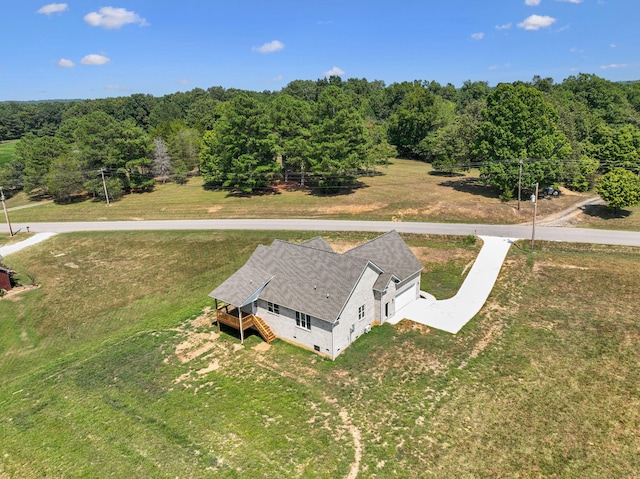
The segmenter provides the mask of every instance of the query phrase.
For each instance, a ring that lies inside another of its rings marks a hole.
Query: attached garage
[[[418,295],[417,290],[417,286],[414,282],[411,285],[404,289],[400,291],[396,294],[395,303],[395,311],[397,312],[417,299]]]

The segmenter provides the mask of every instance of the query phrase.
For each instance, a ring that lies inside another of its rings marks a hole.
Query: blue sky
[[[148,93],[158,96],[178,91],[219,86],[255,90],[278,90],[296,78],[316,80],[332,72],[341,76],[383,80],[388,84],[406,80],[434,80],[459,86],[466,80],[487,81],[491,84],[531,79],[535,74],[558,81],[582,71],[613,80],[640,80],[640,36],[637,25],[640,9],[639,0],[330,0],[264,1],[244,0],[136,0],[106,1],[74,0],[53,3],[31,0],[5,0],[0,6],[3,16],[0,38],[0,100],[25,100],[104,97]]]

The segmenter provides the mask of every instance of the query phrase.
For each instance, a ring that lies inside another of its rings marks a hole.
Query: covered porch
[[[225,303],[224,302],[221,306],[216,298],[215,303],[216,314],[215,319],[219,333],[220,329],[220,324],[223,324],[239,331],[242,345],[244,342],[244,332],[248,329],[254,327],[267,343],[271,343],[275,338],[275,336],[269,327],[262,318],[251,313],[243,312],[241,307]]]

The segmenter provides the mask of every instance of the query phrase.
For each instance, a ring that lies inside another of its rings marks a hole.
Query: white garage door
[[[413,284],[404,290],[397,293],[395,301],[395,311],[397,312],[404,307],[416,300],[416,286],[417,285]]]

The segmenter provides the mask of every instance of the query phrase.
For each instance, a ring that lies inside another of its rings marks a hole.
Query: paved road
[[[514,225],[494,225],[439,223],[331,220],[287,219],[230,219],[228,220],[187,220],[74,222],[15,224],[14,230],[21,229],[25,232],[28,225],[31,231],[60,233],[80,231],[108,231],[117,230],[121,231],[144,230],[290,230],[313,231],[364,231],[383,232],[395,229],[400,232],[447,235],[464,235],[471,234],[512,238],[531,238],[532,226]],[[536,228],[536,239],[541,240],[636,246],[640,246],[640,232],[633,232],[540,226]],[[0,231],[8,231],[6,225],[0,224]]]

